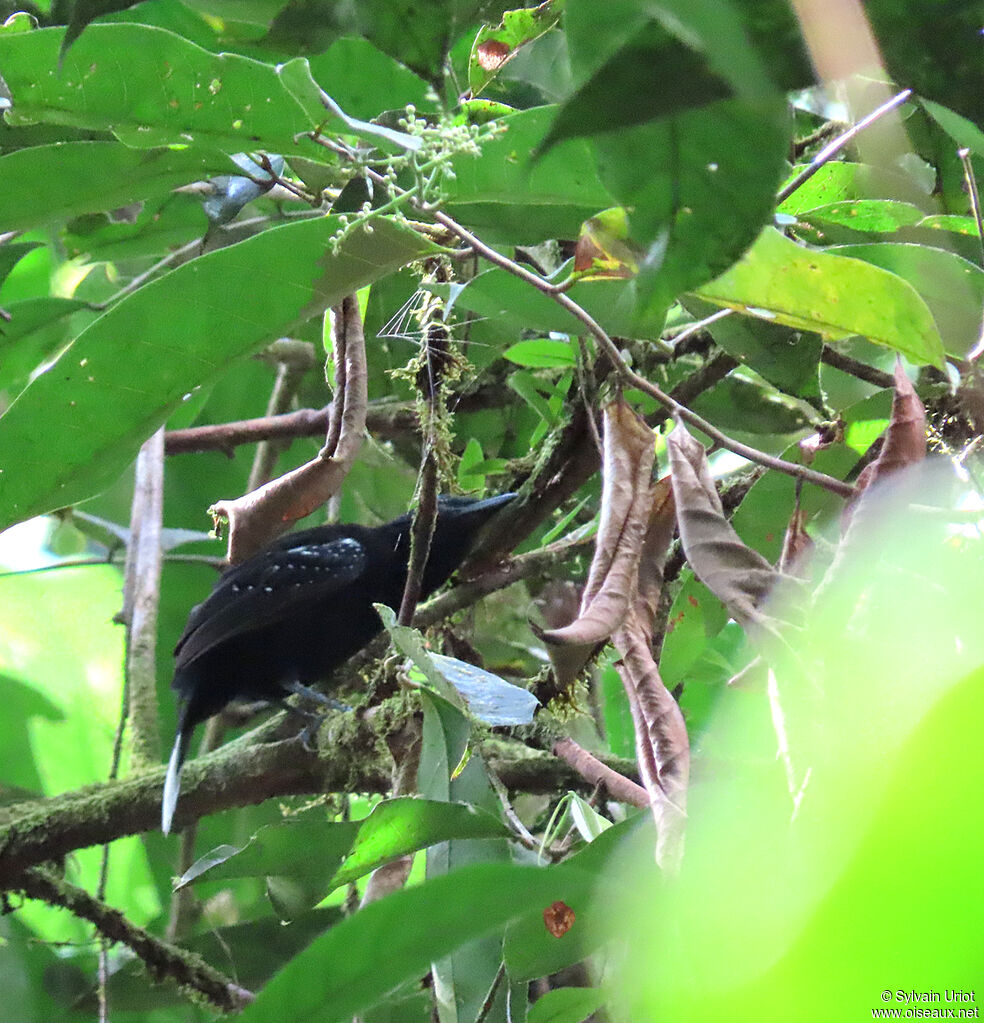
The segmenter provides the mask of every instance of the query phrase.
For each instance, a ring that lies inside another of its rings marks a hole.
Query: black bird
[[[178,728],[165,782],[162,806],[162,831],[169,832],[179,792],[179,776],[195,726],[238,698],[282,702],[292,693],[303,692],[329,704],[326,698],[305,686],[320,681],[369,643],[383,629],[374,602],[397,608],[407,580],[412,516],[407,514],[374,529],[352,524],[322,526],[286,535],[261,552],[224,573],[208,598],[193,609],[175,649],[176,666],[172,686],[179,700]],[[481,527],[516,495],[509,493],[481,500],[444,496],[438,498],[438,513],[422,582],[422,596],[427,596],[444,583],[464,559]]]

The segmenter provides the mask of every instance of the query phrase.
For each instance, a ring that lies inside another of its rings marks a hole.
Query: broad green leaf
[[[912,205],[927,212],[933,208],[929,195],[914,184],[912,180],[899,172],[885,167],[850,162],[830,162],[822,166],[778,207],[780,212],[796,214],[843,202],[870,199],[891,200]],[[796,165],[788,176],[787,182],[792,180],[803,170],[805,165]]]
[[[125,10],[136,5],[141,0],[77,0],[72,6],[70,18],[61,47],[60,58],[64,56],[73,43],[90,23],[100,16]]]
[[[428,651],[419,632],[415,629],[397,624],[394,612],[384,605],[376,604],[376,608],[395,645],[429,681],[438,694],[460,709],[466,709],[478,719],[492,726],[528,724],[539,701],[526,690],[507,682],[496,675],[457,659]]]
[[[695,293],[704,300],[835,339],[857,333],[893,349],[917,364],[943,365],[944,347],[928,307],[912,286],[898,276],[861,261],[805,248],[785,238],[773,228],[767,228],[744,258],[730,270]]]
[[[822,342],[818,335],[800,331],[755,317],[735,314],[720,318],[708,324],[706,329],[721,348],[785,393],[811,401],[819,401],[821,396],[818,373]],[[680,301],[696,318],[702,319],[714,312],[714,306],[691,296],[686,296]]]
[[[531,723],[536,709],[540,704],[534,695],[521,687],[505,681],[499,676],[453,657],[432,653],[430,657],[435,666],[465,699],[470,712],[480,720],[493,727],[522,725]]]
[[[9,400],[27,384],[30,374],[66,340],[67,326],[65,319],[71,314],[86,307],[86,303],[76,300],[51,297],[31,299],[10,303],[6,308],[11,320],[0,324],[0,394],[5,393]]]
[[[62,72],[57,72],[58,50],[64,33],[59,29],[43,29],[23,35],[0,37],[0,67],[13,98],[13,107],[6,117],[14,125],[38,120],[78,127],[112,130],[124,143],[143,148],[172,144],[218,145],[240,151],[258,147],[287,152],[294,150],[296,134],[310,131],[327,117],[316,92],[308,91],[301,100],[287,87],[273,66],[231,53],[216,55],[166,30],[134,24],[98,24],[90,26],[65,57]],[[316,155],[318,147],[310,145],[310,155]]]
[[[923,299],[932,313],[947,353],[961,358],[965,357],[978,341],[981,330],[981,312],[984,307],[984,269],[954,253],[922,245],[883,242],[866,244],[838,246],[827,251],[859,259],[889,271],[908,281]]]
[[[900,227],[915,225],[924,219],[924,211],[914,204],[886,199],[859,199],[831,203],[801,212],[798,217],[822,229],[829,224],[843,225],[859,232],[882,233],[892,232]]]
[[[434,0],[422,5],[403,0],[387,3],[357,4],[339,4],[325,0],[312,0],[304,3],[277,3],[280,11],[273,20],[265,41],[279,52],[305,53],[322,51],[339,37],[344,35],[361,37],[429,81],[440,82],[450,43],[479,7],[475,0]]]
[[[526,329],[566,334],[574,336],[587,332],[584,324],[550,297],[506,271],[496,268],[484,272],[473,278],[459,294],[455,303],[501,326],[503,330],[518,332]],[[567,293],[612,335],[657,338],[664,323],[662,312],[639,310],[637,282],[622,280],[601,280],[576,283]],[[448,294],[447,285],[425,285],[426,289],[439,294]],[[560,280],[571,264],[566,264],[556,276]]]
[[[436,694],[424,690],[421,696],[423,711],[422,745],[417,780],[420,793],[432,799],[464,801],[476,807],[483,807],[491,815],[501,815],[501,804],[491,787],[484,762],[478,751],[471,748],[472,725],[458,709]],[[436,957],[432,965],[436,1005],[441,1020],[465,1022],[476,1017],[501,963],[501,934],[492,934],[454,950],[450,955]],[[511,856],[506,841],[477,841],[462,836],[429,848],[426,858],[426,877],[430,879],[449,874],[460,868],[480,863],[508,862]]]
[[[537,38],[557,23],[564,5],[562,1],[549,4],[542,4],[537,7],[508,10],[503,13],[501,24],[497,27],[482,25],[474,39],[468,66],[468,77],[469,89],[473,97],[480,94],[508,60],[514,56],[519,47]]]
[[[147,257],[158,258],[162,252],[171,251],[205,235],[208,229],[208,220],[199,197],[186,194],[171,193],[145,201],[133,222],[115,221],[100,212],[74,218],[67,224],[63,235],[66,251],[72,257],[84,256],[89,262],[104,261],[114,262]]]
[[[486,810],[467,803],[443,802],[415,798],[387,800],[379,804],[361,825],[353,847],[331,882],[332,889],[349,883],[388,861],[404,854],[451,840],[507,839],[511,833],[499,820]]]
[[[610,24],[598,24],[600,13],[589,0],[570,0],[565,20],[571,43],[571,59],[574,78],[582,83],[559,113],[543,149],[563,138],[608,132],[675,115],[737,96],[759,100],[773,89],[756,51],[750,47],[735,6],[721,0],[668,0],[659,4],[619,6],[604,12]],[[591,36],[592,29],[609,38],[606,58],[599,63],[599,41]]]
[[[113,142],[69,142],[19,150],[0,158],[0,178],[5,183],[0,195],[0,230],[23,230],[46,225],[83,214],[110,210],[212,175],[229,172],[233,166],[223,153],[200,149],[175,149],[135,150]]]
[[[547,338],[540,338],[531,340],[518,342],[508,348],[502,353],[504,358],[518,365],[530,368],[567,368],[576,365],[576,357],[570,342]]]
[[[546,992],[536,1000],[527,1016],[527,1023],[581,1023],[603,1006],[606,1000],[605,992],[595,988],[575,987],[564,987]]]
[[[626,820],[606,830],[565,863],[566,870],[558,871],[558,884],[549,903],[518,917],[508,926],[504,947],[504,958],[510,978],[515,981],[527,981],[556,972],[584,959],[599,947],[599,927],[606,918],[605,898],[598,899],[609,863],[618,862],[628,849],[652,856],[654,835],[645,815],[636,814]],[[545,926],[544,911],[553,901],[560,901],[574,913],[572,925],[564,934],[556,935]]]
[[[646,249],[637,286],[651,306],[666,308],[680,293],[698,286],[725,270],[747,249],[771,214],[788,144],[790,127],[784,99],[766,99],[756,102],[740,100],[723,101],[674,117],[595,138],[600,176],[620,203],[630,208],[631,237]]]
[[[273,875],[321,882],[321,896],[364,875],[392,859],[453,838],[508,838],[509,830],[489,813],[463,803],[436,802],[424,799],[404,798],[381,801],[364,821],[290,820],[262,828],[245,847],[223,846],[200,858],[182,877],[180,885],[238,877]]]
[[[400,109],[411,103],[419,109],[427,106],[427,83],[412,71],[380,51],[367,39],[355,36],[337,39],[324,53],[313,54],[308,58],[313,78],[325,86],[335,101],[351,116],[367,119],[378,116],[381,111]]]
[[[502,135],[485,144],[480,157],[461,154],[454,159],[455,180],[449,184],[449,194],[445,207],[450,215],[472,228],[489,242],[535,243],[550,238],[576,238],[583,220],[614,204],[593,166],[590,147],[584,141],[570,141],[534,163],[532,153],[540,144],[554,114],[554,107],[539,107],[506,117],[500,122],[505,129]]]
[[[408,229],[378,218],[371,235],[357,228],[334,254],[330,242],[340,228],[336,218],[320,218],[276,227],[239,244],[212,252],[181,266],[126,298],[89,326],[46,372],[32,382],[0,420],[0,526],[92,496],[118,475],[142,442],[196,387],[218,378],[232,358],[247,354],[368,283],[431,250],[430,242]]]
[[[558,890],[579,882],[587,892],[595,878],[566,865],[542,869],[501,864],[478,864],[395,893],[365,907],[316,940],[268,983],[255,1000],[239,1017],[246,1023],[290,1020],[295,1023],[331,1023],[346,1020],[382,999],[399,984],[424,976],[434,959],[443,957],[468,942],[494,932],[513,919],[551,905]]]
[[[810,423],[800,407],[763,386],[761,380],[751,380],[735,371],[695,399],[692,404],[693,409],[725,431],[772,435],[791,434],[802,430]]]
[[[33,242],[11,243],[0,246],[0,284],[18,262],[31,251],[40,246],[41,242]]]

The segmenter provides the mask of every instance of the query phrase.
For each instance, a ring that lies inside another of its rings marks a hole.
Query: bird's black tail
[[[163,835],[169,835],[180,790],[180,773],[188,751],[194,727],[186,722],[188,717],[185,706],[180,713],[177,732],[167,770],[163,791],[161,824]]]

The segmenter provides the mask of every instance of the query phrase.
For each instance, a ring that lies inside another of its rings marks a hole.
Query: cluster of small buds
[[[371,219],[384,212],[400,223],[408,223],[404,206],[413,203],[419,209],[431,209],[446,197],[446,185],[456,179],[452,160],[459,155],[479,156],[483,145],[503,133],[505,126],[495,121],[480,125],[456,122],[446,117],[432,124],[425,118],[417,117],[416,107],[410,103],[398,123],[402,131],[422,141],[419,149],[387,156],[384,164],[370,162],[374,168],[373,181],[388,197],[388,202],[373,208],[371,201],[364,202],[355,216],[339,215],[340,229],[330,242],[333,252],[337,254],[342,243],[355,228],[361,225],[368,234],[372,232]],[[404,189],[398,183],[399,174],[410,169],[416,181],[412,187]]]

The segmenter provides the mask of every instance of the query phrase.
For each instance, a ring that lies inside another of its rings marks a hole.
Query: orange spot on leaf
[[[547,929],[555,938],[559,938],[571,928],[575,920],[575,912],[565,903],[559,900],[554,902],[543,911],[544,922]]]

